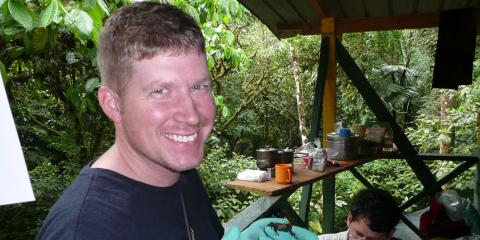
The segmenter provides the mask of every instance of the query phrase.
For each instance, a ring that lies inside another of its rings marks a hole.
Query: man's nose
[[[200,114],[197,108],[198,107],[196,102],[192,97],[190,94],[181,94],[183,95],[177,97],[177,104],[176,102],[177,107],[174,115],[174,119],[179,122],[186,123],[190,125],[196,125],[199,123],[200,119]]]

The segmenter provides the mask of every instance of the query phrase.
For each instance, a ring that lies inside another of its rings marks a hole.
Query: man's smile
[[[180,142],[184,143],[188,142],[192,142],[197,139],[198,135],[198,133],[194,133],[190,135],[186,136],[184,135],[180,135],[172,134],[162,133],[162,135],[171,140],[176,142]]]

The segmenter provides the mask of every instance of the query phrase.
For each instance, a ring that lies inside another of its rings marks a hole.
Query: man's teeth
[[[198,135],[199,134],[195,133],[189,136],[185,136],[170,134],[162,134],[166,137],[176,142],[191,142],[195,140],[198,136]]]

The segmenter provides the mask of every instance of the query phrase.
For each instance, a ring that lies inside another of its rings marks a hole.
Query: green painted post
[[[322,234],[335,232],[334,230],[335,208],[335,177],[333,174],[333,176],[325,178],[323,181],[322,193],[323,199],[323,216],[322,225],[323,229]]]
[[[319,132],[321,124],[321,120],[323,108],[323,94],[325,85],[326,73],[327,69],[329,45],[328,42],[328,37],[323,37],[321,41],[319,64],[317,70],[317,79],[316,83],[312,116],[310,126],[309,140],[312,141],[319,136]],[[312,183],[302,187],[302,193],[301,200],[299,208],[299,215],[302,220],[308,225],[309,206],[311,198],[312,192]]]
[[[436,183],[435,177],[422,160],[418,157],[416,152],[411,143],[395,120],[389,112],[378,95],[377,94],[342,44],[338,41],[336,45],[337,51],[337,60],[340,65],[353,84],[355,86],[379,121],[385,121],[390,123],[395,137],[394,142],[405,157],[407,162],[419,180],[428,192],[431,197],[437,192],[441,191],[441,189]]]

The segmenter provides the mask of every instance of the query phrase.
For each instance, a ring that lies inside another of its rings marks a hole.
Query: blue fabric
[[[162,188],[145,184],[126,177],[110,170],[94,168],[86,166],[72,184],[64,193],[51,210],[36,240],[48,240],[52,239],[73,240],[119,240],[184,239],[188,239],[186,227],[180,197],[180,189],[182,189],[190,223],[196,240],[209,240],[220,239],[223,234],[223,229],[213,208],[210,203],[206,192],[196,170],[182,173],[180,180],[174,186]]]
[[[318,236],[312,232],[306,229],[296,226],[292,226],[291,231],[275,230],[273,227],[269,226],[273,223],[277,223],[284,224],[288,223],[288,220],[280,218],[264,218],[258,220],[253,223],[247,228],[244,231],[240,232],[239,228],[235,227],[231,229],[227,232],[222,240],[272,240],[270,239],[279,240],[317,240]]]

